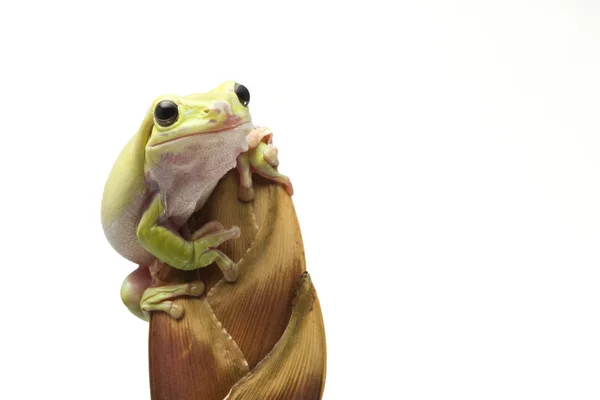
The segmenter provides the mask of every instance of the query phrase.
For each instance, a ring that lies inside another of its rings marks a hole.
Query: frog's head
[[[158,147],[167,148],[166,143],[174,142],[188,142],[186,138],[212,133],[226,133],[233,130],[240,130],[249,131],[252,127],[248,105],[250,98],[250,93],[246,87],[233,81],[228,81],[207,93],[190,95],[183,97],[172,95],[162,96],[155,100],[150,111],[153,117],[153,127],[146,145],[147,148]]]

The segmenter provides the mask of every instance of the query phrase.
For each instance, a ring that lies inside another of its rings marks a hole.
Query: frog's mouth
[[[250,121],[246,121],[234,125],[218,129],[206,131],[197,132],[193,132],[179,136],[171,138],[161,142],[150,145],[147,147],[153,147],[153,148],[170,143],[194,137],[212,134],[218,134],[224,132],[245,130],[248,131],[243,133],[248,133],[252,129],[253,125]]]

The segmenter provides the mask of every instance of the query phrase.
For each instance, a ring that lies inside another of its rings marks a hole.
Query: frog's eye
[[[239,84],[236,84],[235,88],[235,92],[241,104],[246,107],[248,106],[250,99],[250,93],[248,89],[243,85]]]
[[[176,104],[172,101],[168,100],[164,100],[159,102],[155,108],[154,112],[154,116],[157,123],[161,126],[166,127],[171,125],[177,120],[178,116],[178,108]]]

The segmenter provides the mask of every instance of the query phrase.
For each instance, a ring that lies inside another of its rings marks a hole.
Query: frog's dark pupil
[[[168,126],[175,122],[178,116],[178,109],[177,105],[173,102],[169,100],[162,100],[156,107],[154,112],[155,118],[158,124],[162,126]]]
[[[248,89],[243,85],[239,84],[237,84],[235,90],[235,92],[240,102],[243,106],[247,106],[249,104],[250,98],[250,93]]]

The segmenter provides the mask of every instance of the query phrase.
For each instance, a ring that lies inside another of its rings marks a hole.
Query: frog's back
[[[116,251],[127,259],[140,265],[147,265],[153,261],[153,256],[139,244],[136,232],[139,219],[148,200],[149,195],[146,185],[144,174],[144,160],[143,153],[139,154],[136,141],[138,138],[134,136],[128,143],[122,151],[114,165],[105,186],[102,202],[102,223],[105,234],[109,242]]]

